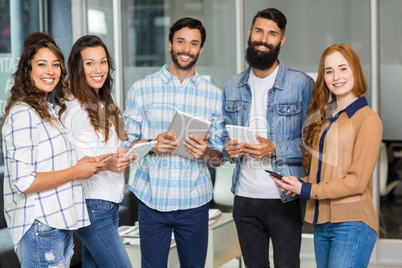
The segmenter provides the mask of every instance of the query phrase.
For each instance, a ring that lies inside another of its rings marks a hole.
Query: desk
[[[234,221],[232,217],[232,213],[222,213],[222,215],[216,218],[217,222],[209,226],[209,234],[207,254],[205,268],[214,268],[219,267],[231,260],[235,258],[241,258],[241,252],[236,229]]]
[[[215,268],[221,266],[232,259],[241,257],[241,252],[236,229],[231,213],[223,213],[219,216],[213,219],[217,221],[209,226],[209,233],[207,255],[205,267],[208,268]],[[141,267],[141,255],[140,251],[139,239],[131,244],[124,244],[132,264],[134,268]],[[175,242],[172,240],[169,254],[168,265],[169,268],[179,268],[180,266]],[[119,232],[120,232],[129,227],[127,226],[123,226],[119,227]]]
[[[397,150],[399,151],[394,151],[394,157],[397,158],[402,158],[402,150]]]

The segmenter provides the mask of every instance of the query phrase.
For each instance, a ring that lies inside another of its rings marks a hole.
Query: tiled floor
[[[301,263],[301,267],[299,268],[316,268],[315,262],[310,260],[303,260],[302,258]],[[239,261],[236,259],[235,259],[231,261],[220,267],[223,268],[239,268]],[[370,268],[401,268],[402,266],[393,266],[377,265],[373,265],[371,264],[367,267]],[[243,263],[242,268],[246,267],[245,266]]]

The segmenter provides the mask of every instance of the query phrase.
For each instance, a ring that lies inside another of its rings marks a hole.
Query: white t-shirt
[[[68,130],[70,135],[70,139],[76,150],[78,160],[86,156],[96,156],[111,153],[115,153],[120,144],[120,142],[113,125],[110,129],[111,134],[108,141],[104,143],[102,134],[97,135],[90,121],[88,114],[81,106],[81,105],[77,99],[72,99],[74,100],[66,102],[67,109],[62,113],[60,120]],[[111,171],[102,171],[88,179],[83,179],[82,183],[85,195],[85,199],[99,199],[119,203],[122,201],[124,193],[124,177],[123,173],[119,174]]]
[[[252,198],[273,199],[278,199],[280,198],[278,190],[274,182],[265,171],[266,168],[272,170],[272,166],[270,158],[266,158],[261,161],[248,156],[243,156],[241,173],[239,180],[239,184],[236,195]],[[248,82],[251,90],[252,96],[250,112],[248,121],[248,125],[253,132],[266,139],[268,126],[266,114],[268,99],[268,91],[273,87],[278,71],[277,67],[272,74],[265,78],[257,78],[251,70]]]

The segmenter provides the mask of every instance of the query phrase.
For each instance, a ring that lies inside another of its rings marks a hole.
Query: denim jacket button
[[[243,107],[243,109],[246,109],[247,108],[245,104]]]

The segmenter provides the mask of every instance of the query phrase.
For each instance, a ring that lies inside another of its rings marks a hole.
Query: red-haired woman
[[[379,153],[383,128],[381,120],[377,114],[369,108],[366,98],[362,96],[367,90],[367,85],[359,59],[354,50],[345,44],[337,44],[331,46],[324,51],[320,61],[317,80],[314,86],[312,94],[313,101],[311,107],[307,110],[308,118],[304,131],[305,135],[306,155],[304,164],[309,173],[305,178],[285,177],[281,181],[271,176],[277,184],[290,194],[300,194],[301,198],[307,200],[305,220],[314,224],[314,242],[317,267],[367,267],[376,239],[379,226],[372,199],[373,193],[373,172]]]

